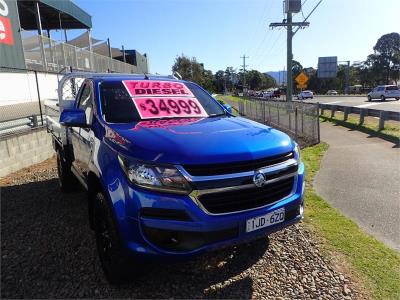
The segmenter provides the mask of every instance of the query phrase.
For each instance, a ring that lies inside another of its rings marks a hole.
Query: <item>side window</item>
[[[383,91],[384,89],[384,87],[380,87],[379,86],[378,91]]]
[[[86,120],[88,124],[91,124],[92,120],[93,102],[93,96],[91,86],[90,84],[86,83],[82,88],[82,92],[81,92],[79,101],[78,108],[84,110],[86,115]]]

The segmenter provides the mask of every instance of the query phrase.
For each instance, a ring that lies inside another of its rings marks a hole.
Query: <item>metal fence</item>
[[[36,71],[32,71],[0,68],[0,89],[2,92],[0,95],[0,138],[40,127],[45,126],[44,110],[46,101],[56,101],[56,91],[52,91],[46,83],[48,81],[52,81],[54,88],[57,83],[57,75],[53,74],[40,74]]]
[[[0,95],[0,139],[8,136],[17,134],[37,128],[46,126],[47,116],[58,118],[58,94],[62,95],[62,99],[69,101],[74,100],[85,78],[84,73],[80,76],[75,76],[72,80],[63,81],[60,91],[57,86],[64,75],[44,73],[42,72],[0,67],[0,89],[2,92]]]
[[[137,73],[138,71],[136,66],[105,56],[94,53],[82,48],[80,48],[64,43],[53,40],[44,36],[35,35],[22,39],[26,66],[28,70],[32,70],[57,73],[61,72],[67,68],[71,68],[76,71],[105,72],[128,73]],[[43,43],[43,47],[41,46],[41,42]]]
[[[313,104],[294,102],[289,103],[285,102],[261,100],[252,98],[247,98],[240,101],[231,101],[228,97],[224,97],[224,101],[230,104],[241,115],[253,120],[279,129],[285,132],[294,138],[303,146],[316,144],[320,142],[319,112],[319,108],[318,104]]]

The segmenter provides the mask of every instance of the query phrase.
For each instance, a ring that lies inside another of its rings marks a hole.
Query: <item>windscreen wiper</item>
[[[222,113],[218,114],[210,114],[209,117],[210,118],[222,116],[223,116],[227,115],[225,113]]]

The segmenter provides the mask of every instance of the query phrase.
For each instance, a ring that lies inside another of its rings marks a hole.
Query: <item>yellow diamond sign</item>
[[[297,88],[302,89],[303,89],[307,88],[307,84],[302,85],[298,84],[297,87]]]
[[[309,78],[303,71],[295,78],[295,80],[298,84],[299,85],[303,86],[308,82]]]

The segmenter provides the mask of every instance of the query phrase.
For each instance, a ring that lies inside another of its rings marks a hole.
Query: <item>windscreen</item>
[[[193,83],[185,83],[169,81],[149,80],[128,80],[124,81],[106,81],[101,83],[100,88],[103,115],[105,120],[110,123],[128,123],[148,119],[179,118],[200,118],[224,115],[224,111],[209,94]]]

